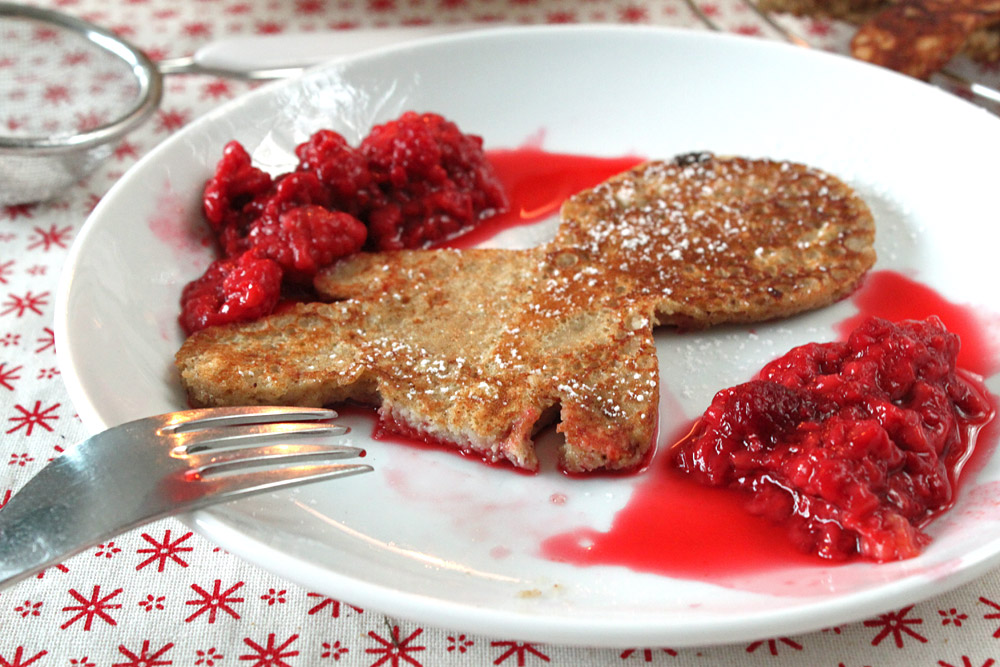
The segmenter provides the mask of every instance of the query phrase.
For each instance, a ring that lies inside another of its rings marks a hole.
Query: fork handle
[[[74,451],[70,450],[55,459],[34,477],[0,509],[0,589],[27,578],[117,533],[121,529],[101,513],[92,510],[100,505],[91,500],[96,493],[110,493],[110,489],[99,489],[96,484],[82,485]]]

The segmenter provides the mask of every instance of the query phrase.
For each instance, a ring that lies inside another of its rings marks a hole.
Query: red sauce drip
[[[823,564],[820,558],[799,552],[788,539],[782,527],[747,513],[743,495],[735,491],[704,486],[665,464],[658,456],[652,467],[646,470],[625,507],[616,515],[609,531],[603,532],[584,527],[550,537],[541,544],[541,554],[551,560],[582,566],[609,565],[623,566],[636,571],[722,583],[730,577],[799,565],[804,566]]]
[[[670,467],[664,457],[657,457],[638,483],[626,506],[616,515],[607,533],[585,527],[551,537],[539,547],[543,557],[579,565],[617,565],[640,571],[730,585],[743,573],[795,568],[807,564],[830,567],[831,562],[797,551],[782,528],[745,510],[745,495],[733,490],[704,487]],[[965,354],[960,357],[961,363],[971,369],[995,369],[1000,361],[989,344],[986,323],[969,308],[949,302],[926,286],[892,272],[875,272],[853,298],[861,313],[839,324],[838,331],[847,332],[861,318],[876,315],[896,320],[921,318],[939,312],[946,324],[962,337]],[[992,455],[999,430],[995,420],[980,432],[970,431],[966,437],[980,440],[960,479],[960,485]],[[657,449],[666,453],[679,434],[663,440]],[[973,343],[964,345],[966,337]]]
[[[511,463],[505,460],[496,460],[488,459],[480,453],[470,448],[458,447],[454,444],[430,437],[405,423],[396,420],[383,418],[376,410],[370,409],[374,423],[372,430],[372,436],[374,440],[390,442],[415,448],[447,452],[478,459],[484,464],[493,467],[506,469],[521,474],[530,475],[534,472],[514,467]],[[362,411],[363,407],[355,410]]]
[[[951,303],[933,290],[899,273],[892,271],[875,271],[868,275],[860,289],[852,296],[852,300],[859,310],[858,314],[839,323],[837,330],[842,338],[867,317],[874,316],[896,321],[907,319],[925,319],[932,315],[938,316],[944,323],[947,329],[961,338],[961,347],[958,358],[958,366],[982,376],[987,377],[1000,370],[1000,356],[996,339],[996,316],[989,320],[971,306]]]
[[[482,221],[477,227],[443,244],[444,247],[467,248],[481,244],[504,230],[541,221],[557,213],[563,201],[573,194],[592,187],[642,162],[643,158],[632,156],[604,158],[547,152],[538,148],[524,148],[487,151],[487,156],[508,195],[509,206],[507,211]]]

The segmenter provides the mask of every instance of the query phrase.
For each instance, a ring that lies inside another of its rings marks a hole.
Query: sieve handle
[[[471,26],[465,25],[434,26],[361,29],[291,34],[259,35],[218,40],[201,47],[192,57],[164,60],[158,64],[164,74],[198,72],[252,79],[279,78],[296,73],[303,68],[365,51],[404,43],[430,37],[470,30]]]

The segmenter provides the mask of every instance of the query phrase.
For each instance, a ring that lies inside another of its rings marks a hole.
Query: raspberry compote
[[[961,468],[969,456],[975,432],[991,419],[994,412],[978,378],[955,368],[960,342],[935,316],[926,320],[895,323],[874,317],[862,322],[844,342],[802,345],[764,367],[757,379],[719,392],[692,432],[673,449],[673,465],[704,484],[740,489],[749,494],[751,511],[785,525],[793,540],[802,550],[840,561],[857,554],[879,562],[915,557],[930,540],[921,528],[933,517],[950,506]]]
[[[254,166],[247,151],[236,140],[228,143],[203,193],[203,210],[223,256],[184,290],[180,323],[188,334],[210,325],[252,320],[268,314],[282,297],[284,286],[308,287],[319,270],[363,248],[379,250],[425,247],[443,242],[477,225],[482,220],[506,208],[505,192],[485,155],[481,137],[462,133],[454,123],[436,114],[407,112],[394,121],[375,127],[357,148],[352,146],[333,130],[320,130],[294,150],[299,163],[294,171],[274,177]]]
[[[455,124],[436,114],[404,113],[397,121],[374,127],[361,143],[360,149],[370,172],[374,194],[368,208],[363,213],[369,232],[369,247],[380,250],[427,247],[453,237],[473,227],[482,219],[502,210],[507,205],[503,189],[483,151],[481,137],[463,134]]]

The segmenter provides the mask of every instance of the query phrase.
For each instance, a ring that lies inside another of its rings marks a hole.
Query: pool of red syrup
[[[838,324],[837,331],[843,338],[867,317],[873,315],[894,321],[909,319],[923,319],[936,314],[943,322],[947,329],[961,338],[961,346],[957,363],[958,367],[985,377],[995,374],[1000,368],[1000,352],[980,315],[970,307],[950,302],[930,288],[900,273],[891,271],[876,271],[866,277],[864,285],[851,299],[859,309],[858,314]]]
[[[617,565],[639,571],[720,583],[736,575],[749,572],[763,572],[805,565],[830,566],[831,562],[795,550],[782,528],[744,510],[745,497],[737,491],[705,487],[685,477],[659,456],[643,474],[625,507],[617,513],[608,532],[582,528],[553,536],[541,544],[540,553],[548,559],[582,566]],[[990,344],[984,321],[970,308],[947,301],[930,288],[893,271],[873,272],[852,299],[861,312],[839,324],[838,331],[845,336],[864,317],[877,316],[895,320],[923,318],[936,313],[962,340],[961,366],[984,376],[998,370],[998,356]],[[979,441],[963,470],[959,488],[992,456],[999,430],[995,420],[977,434]],[[665,450],[685,434],[675,433],[658,442],[658,449]]]
[[[488,158],[507,193],[510,205],[508,211],[485,220],[475,228],[442,245],[454,248],[469,248],[484,242],[506,229],[538,222],[556,214],[563,201],[572,195],[596,185],[619,173],[639,164],[644,159],[637,156],[599,157],[554,153],[531,147],[524,147],[515,149],[495,150],[486,151]]]

